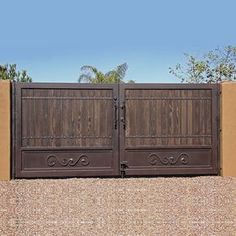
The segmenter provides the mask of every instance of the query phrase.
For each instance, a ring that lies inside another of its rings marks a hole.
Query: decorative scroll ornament
[[[148,162],[152,165],[156,165],[158,162],[158,158],[160,162],[164,165],[175,165],[178,161],[179,159],[181,163],[185,165],[187,164],[190,157],[189,156],[187,153],[183,153],[179,154],[176,158],[172,156],[168,157],[164,157],[162,158],[158,155],[155,153],[151,153],[147,158]]]
[[[85,166],[89,165],[89,160],[87,155],[83,154],[81,155],[77,158],[65,158],[61,159],[56,156],[57,155],[51,154],[47,157],[47,163],[49,167],[52,167],[58,164],[64,167],[69,166],[75,166],[79,163],[81,164],[79,165]]]

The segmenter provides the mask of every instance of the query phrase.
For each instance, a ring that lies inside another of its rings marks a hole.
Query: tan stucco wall
[[[0,180],[10,180],[10,82],[8,81],[1,81],[0,79]]]
[[[225,82],[221,84],[221,117],[221,169],[222,167],[221,174],[223,176],[232,176],[236,177],[236,83],[234,82]]]

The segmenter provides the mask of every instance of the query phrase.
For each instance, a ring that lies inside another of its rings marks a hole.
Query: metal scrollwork
[[[58,164],[64,167],[69,166],[75,166],[79,163],[80,165],[85,166],[89,165],[89,159],[87,155],[83,154],[81,155],[77,158],[65,158],[61,159],[56,156],[57,155],[51,154],[47,157],[47,165],[50,167],[52,167]]]
[[[163,165],[174,165],[180,160],[181,163],[185,165],[188,163],[189,155],[186,153],[180,153],[176,158],[172,156],[166,156],[162,158],[158,155],[156,153],[152,153],[147,157],[147,161],[152,165],[156,165],[158,163],[158,159]]]
[[[56,164],[57,160],[57,159],[55,155],[49,155],[47,158],[47,162],[48,166],[52,167],[53,166]]]

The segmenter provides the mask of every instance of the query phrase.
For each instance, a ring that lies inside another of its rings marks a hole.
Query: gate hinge
[[[128,167],[128,162],[126,161],[121,161],[120,166],[121,173],[121,177],[124,178],[125,176],[125,171]]]

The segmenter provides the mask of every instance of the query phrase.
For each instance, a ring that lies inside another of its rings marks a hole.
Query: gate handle
[[[117,97],[115,97],[113,98],[114,110],[114,117],[115,115],[114,120],[114,128],[117,129],[117,122],[118,124],[117,115],[118,108],[117,105]]]
[[[119,107],[123,110],[123,117],[121,117],[121,121],[123,124],[123,129],[125,129],[126,125],[126,111],[125,102],[122,103],[124,104]]]

